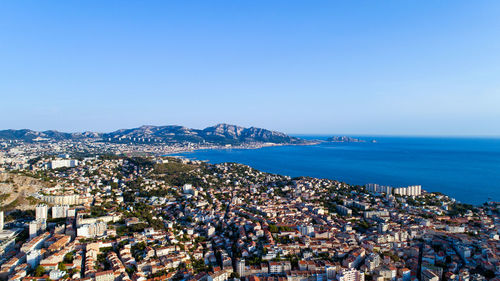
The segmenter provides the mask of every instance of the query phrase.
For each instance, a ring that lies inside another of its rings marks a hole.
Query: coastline
[[[500,191],[496,183],[500,180],[500,175],[491,172],[500,168],[500,162],[496,156],[500,151],[500,146],[496,140],[484,139],[399,138],[380,137],[375,145],[370,142],[359,143],[317,142],[312,145],[289,145],[250,147],[215,147],[211,149],[201,149],[163,154],[167,156],[179,156],[213,163],[234,162],[244,164],[265,172],[296,177],[304,176],[309,177],[333,179],[355,185],[365,185],[369,183],[398,187],[404,186],[419,185],[428,192],[440,192],[465,203],[479,205],[485,202],[500,200]],[[465,166],[462,157],[468,157],[471,162]],[[255,148],[271,148],[263,150]],[[476,191],[471,193],[471,189]]]
[[[309,141],[306,143],[285,143],[281,144],[277,143],[268,143],[250,144],[234,146],[230,145],[231,146],[223,145],[218,145],[202,147],[190,148],[186,148],[174,149],[175,151],[164,153],[159,156],[171,156],[172,154],[192,152],[207,150],[230,150],[235,149],[248,150],[252,150],[270,147],[296,146],[311,146],[320,144],[325,142],[317,139],[317,141]]]

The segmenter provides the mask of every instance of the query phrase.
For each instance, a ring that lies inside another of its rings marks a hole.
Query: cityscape
[[[52,0],[44,1],[0,0],[0,281],[500,281],[500,0],[141,0]]]
[[[500,272],[499,247],[499,220],[500,202],[488,202],[479,206],[463,204],[444,194],[427,192],[421,186],[393,187],[372,183],[360,186],[327,179],[304,177],[295,178],[262,172],[241,164],[233,163],[210,164],[203,161],[163,155],[184,146],[159,144],[119,144],[104,142],[38,140],[30,142],[3,140],[0,161],[3,210],[0,214],[0,277],[4,280],[174,280],[273,280],[308,281],[317,280],[358,281],[371,280],[382,281],[497,280]]]

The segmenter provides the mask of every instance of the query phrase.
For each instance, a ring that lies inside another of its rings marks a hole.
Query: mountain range
[[[99,140],[104,142],[143,143],[167,143],[171,144],[178,143],[207,143],[219,145],[223,145],[227,144],[238,145],[254,143],[298,144],[304,144],[309,142],[307,140],[289,136],[283,133],[254,127],[247,128],[234,125],[224,124],[220,124],[202,129],[194,129],[176,125],[158,126],[151,126],[147,125],[136,128],[128,129],[121,129],[116,131],[105,133],[88,132],[70,133],[61,132],[53,130],[45,131],[36,131],[27,129],[17,130],[0,130],[0,139],[9,140],[20,140],[30,142],[51,140],[55,141],[70,140]]]

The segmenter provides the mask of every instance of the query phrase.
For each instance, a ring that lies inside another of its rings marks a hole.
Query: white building
[[[66,272],[64,271],[62,271],[58,269],[54,269],[49,272],[49,276],[51,280],[57,280],[65,276]]]
[[[28,263],[32,269],[34,269],[39,265],[40,261],[42,258],[41,251],[38,249],[37,249],[30,251],[26,256],[26,263]]]
[[[68,217],[69,206],[67,205],[58,205],[53,207],[52,208],[52,218],[64,218]]]
[[[390,186],[383,186],[376,184],[370,183],[366,185],[367,192],[368,191],[374,193],[384,193],[388,194],[392,193],[392,187]]]
[[[394,188],[390,186],[383,186],[376,184],[370,183],[366,185],[367,192],[368,191],[374,193],[382,193],[391,194],[393,193],[397,195],[406,196],[420,196],[421,194],[422,188],[421,190],[421,185],[416,185],[404,187],[398,187]]]
[[[194,191],[196,190],[194,190],[192,185],[190,184],[184,184],[183,189],[183,193],[185,194],[189,194],[196,195],[197,192]]]
[[[291,265],[290,261],[278,261],[276,262],[269,262],[269,273],[272,274],[280,274],[285,272],[291,270]]]
[[[59,205],[74,205],[83,204],[88,201],[87,200],[86,198],[76,194],[71,194],[73,195],[44,195],[41,199],[46,202],[50,204]]]
[[[74,209],[68,209],[67,213],[67,217],[75,217],[76,215],[76,210]]]
[[[390,215],[391,214],[387,211],[365,211],[363,215],[365,219],[371,219],[375,217],[382,218],[388,218]]]
[[[336,276],[337,281],[364,281],[364,274],[361,272],[353,268],[351,269],[343,269],[338,272]]]
[[[207,235],[208,237],[212,237],[215,233],[215,227],[214,227],[211,225],[210,225],[207,230]]]
[[[30,239],[45,231],[47,227],[46,221],[45,219],[41,219],[39,220],[35,220],[28,223],[29,233],[29,235]]]
[[[327,279],[328,280],[334,280],[335,278],[337,268],[336,266],[326,265],[325,267],[325,271]]]
[[[207,281],[224,281],[228,280],[230,275],[228,270],[223,270],[213,273],[209,274],[207,277]]]
[[[57,159],[49,162],[48,167],[51,169],[55,169],[65,167],[76,167],[78,164],[78,160],[72,159]]]
[[[400,187],[394,188],[394,194],[404,196],[420,196],[421,194],[421,185],[414,185],[412,186],[404,187]]]
[[[77,229],[77,236],[85,237],[88,238],[92,238],[106,235],[107,225],[106,223],[102,222],[96,222],[96,223],[80,225]]]
[[[238,261],[236,266],[237,272],[241,278],[246,276],[246,269],[245,260],[243,259]]]
[[[454,226],[446,225],[446,231],[452,233],[464,233],[466,229],[465,228],[464,226]]]
[[[380,266],[381,260],[379,254],[375,253],[371,253],[365,260],[365,264],[367,268],[369,271],[373,271],[375,269]]]
[[[36,206],[36,220],[40,220],[42,219],[47,220],[48,218],[48,206],[44,204],[40,204]]]
[[[311,225],[305,225],[303,226],[299,226],[298,229],[301,234],[307,236],[313,236],[315,231],[313,226]]]

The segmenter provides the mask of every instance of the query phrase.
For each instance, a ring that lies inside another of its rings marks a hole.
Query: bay
[[[448,138],[426,137],[365,137],[358,137],[368,142],[351,142],[337,143],[327,142],[316,145],[300,146],[276,146],[257,149],[223,149],[203,150],[174,154],[192,159],[205,160],[211,163],[232,162],[242,163],[263,171],[291,176],[307,176],[333,179],[353,184],[375,183],[394,186],[421,185],[424,190],[441,192],[465,203],[480,204],[489,200],[500,201],[500,138]],[[325,136],[301,136],[310,139],[325,139]],[[370,142],[374,138],[376,143]]]

